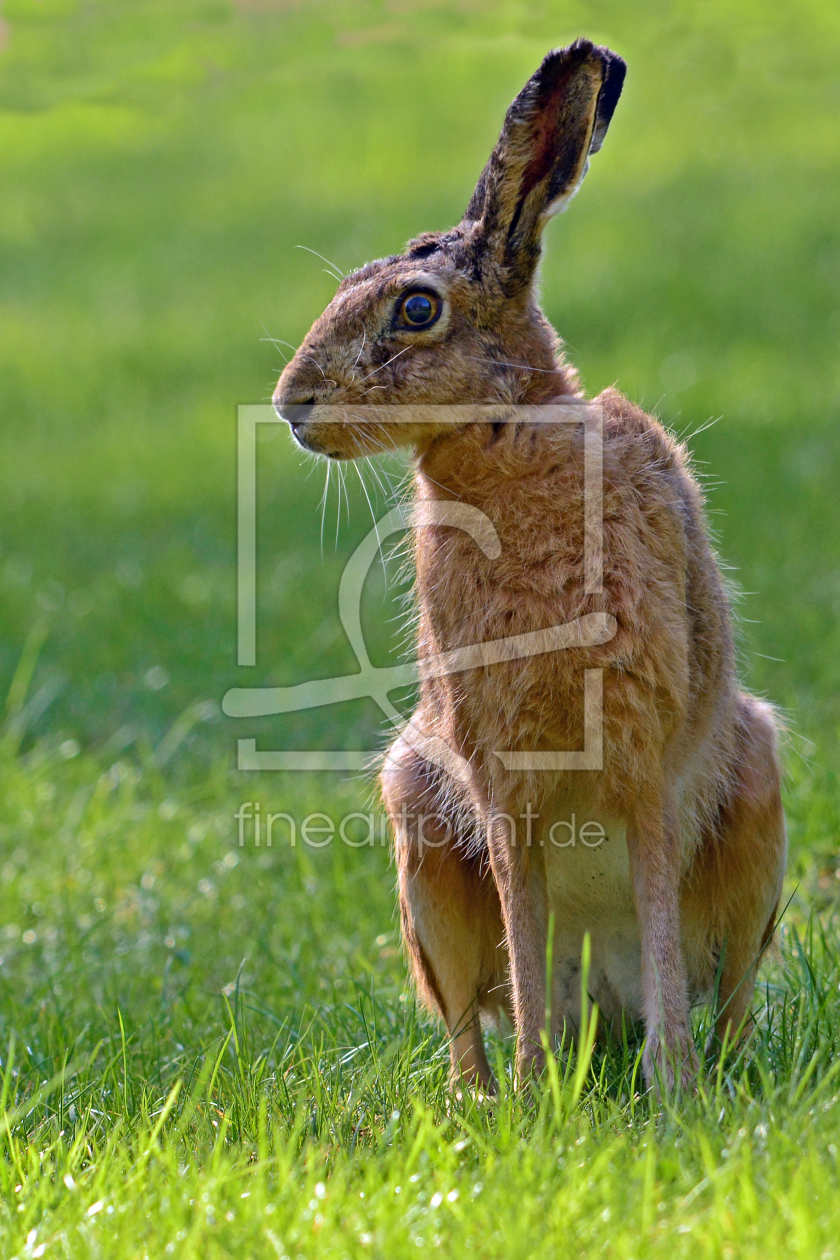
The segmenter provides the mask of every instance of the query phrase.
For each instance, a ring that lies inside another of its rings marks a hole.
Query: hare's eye
[[[404,297],[399,305],[398,312],[399,322],[404,326],[418,329],[427,327],[434,323],[440,314],[441,302],[435,295],[427,292],[414,292]]]

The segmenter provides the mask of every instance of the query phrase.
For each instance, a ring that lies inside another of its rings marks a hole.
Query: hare
[[[771,707],[737,688],[729,598],[704,522],[702,497],[684,450],[660,424],[610,388],[589,404],[535,296],[543,227],[573,196],[604,137],[624,84],[625,64],[615,53],[580,40],[548,55],[514,101],[461,222],[450,231],[420,234],[401,254],[368,264],[347,277],[280,377],[273,403],[302,448],[337,460],[406,445],[414,452],[414,498],[427,511],[413,537],[421,683],[418,710],[385,756],[380,783],[394,832],[404,944],[419,991],[448,1028],[453,1080],[494,1088],[480,1024],[505,1012],[515,1026],[519,1080],[543,1067],[547,1006],[554,1038],[580,1019],[582,946],[589,933],[588,990],[606,1027],[644,1025],[646,1078],[663,1088],[689,1086],[696,1071],[689,1017],[693,1003],[714,1002],[718,1038],[730,1040],[746,1028],[757,963],[773,932],[787,854],[775,723]],[[584,525],[587,406],[602,415],[603,578],[593,586],[586,571]],[[470,657],[458,673],[441,673],[441,654],[566,625],[601,629],[515,659]],[[455,504],[487,519],[499,545],[485,547],[438,508]],[[602,757],[594,769],[582,754],[558,770],[555,753],[581,748],[590,716],[598,727]],[[443,744],[454,750],[454,772],[434,750]]]

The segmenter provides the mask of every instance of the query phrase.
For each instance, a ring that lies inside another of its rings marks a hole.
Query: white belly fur
[[[639,927],[633,903],[625,825],[603,820],[606,837],[598,847],[587,847],[576,834],[575,843],[560,849],[544,838],[545,867],[549,910],[554,916],[552,1022],[558,1035],[565,1024],[567,1031],[579,1027],[581,1006],[581,956],[584,933],[590,932],[591,951],[587,990],[600,1009],[602,1022],[620,1033],[623,1017],[628,1026],[642,1017],[641,953]],[[568,832],[562,828],[554,833],[559,838],[568,838]]]

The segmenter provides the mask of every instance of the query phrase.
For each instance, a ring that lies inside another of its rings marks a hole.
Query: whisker
[[[316,358],[310,353],[306,353],[304,357],[310,359],[315,365],[321,373],[322,377],[326,382],[327,379],[325,373],[322,367],[318,362]]]
[[[333,275],[333,278],[340,280],[346,277],[339,267],[324,256],[316,251],[304,245],[299,244],[293,248],[304,250],[324,261],[332,269],[334,273],[338,273],[338,275]]]
[[[354,461],[343,461],[339,466],[342,471],[344,479],[345,505],[346,522],[349,528],[350,522],[350,495],[347,486],[347,474],[349,466]]]
[[[385,557],[382,548],[382,539],[379,534],[378,523],[374,509],[362,472],[360,465],[354,461],[353,463],[369,508],[373,525],[377,540],[378,553],[382,568],[384,585],[387,592],[388,581]]]
[[[336,463],[338,501],[335,540],[335,550],[337,553],[340,527],[342,492],[343,486],[342,465]]]
[[[437,486],[448,494],[452,493],[451,492],[451,488],[445,486],[429,476],[428,473],[424,473],[425,478],[433,484]]]
[[[362,343],[359,352],[351,370],[353,370],[357,367],[365,346],[366,340],[366,331],[363,327],[363,332]]]
[[[355,421],[364,425],[374,425],[378,428],[384,431],[384,427],[381,422],[375,421],[364,415],[360,416],[351,412],[349,417],[351,421]],[[372,435],[370,441],[373,441],[380,451],[384,453],[391,453],[393,450],[393,446],[386,446],[384,441],[378,441]],[[345,422],[348,420],[348,414],[345,408],[344,413]]]
[[[687,435],[680,435],[680,441],[688,442],[711,427],[718,423],[721,417],[711,417]]]
[[[384,441],[380,441],[379,444],[380,450],[385,454],[393,455],[395,452],[393,441],[384,426],[382,422],[374,420],[368,422],[374,424],[377,428],[381,430],[385,436],[389,438],[389,444],[386,446]]]
[[[303,357],[310,359],[319,370],[325,383],[330,384],[337,389],[337,382],[331,378],[327,378],[323,368],[312,353],[306,352]],[[266,340],[272,343],[277,347],[281,345],[287,346],[296,354],[299,348],[284,340],[268,337],[259,340]]]
[[[373,456],[365,456],[365,463],[387,502],[388,501],[389,493],[382,481],[379,471],[373,461]]]
[[[278,350],[285,363],[289,362],[288,358],[285,355],[279,348],[279,344],[289,344],[287,343],[282,343],[268,334],[264,324],[262,326],[266,336],[260,339],[261,342],[265,341],[274,345]]]
[[[315,365],[321,373],[324,383],[332,385],[334,388],[338,388],[337,383],[333,378],[327,378],[322,367],[317,360],[312,354],[307,353],[304,357],[310,359]]]
[[[477,361],[508,367],[525,371],[554,375],[560,372],[560,368],[548,369],[543,369],[527,365],[498,360],[493,358],[487,358],[480,356],[465,355],[464,357]]]
[[[392,363],[399,357],[413,347],[410,345],[405,347],[376,369],[375,369],[356,383],[360,384],[363,383]]]
[[[324,489],[321,501],[321,518],[320,541],[321,559],[323,564],[324,554],[324,538],[325,520],[329,489],[331,477],[332,461],[326,460],[326,475]]]

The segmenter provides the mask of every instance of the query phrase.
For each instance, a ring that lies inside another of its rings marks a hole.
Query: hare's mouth
[[[313,414],[316,409],[316,400],[314,396],[300,402],[274,402],[275,410],[280,418],[288,423],[295,441],[301,448],[309,452],[336,458],[332,453],[321,449],[313,437]]]
[[[294,440],[300,448],[306,451],[326,458],[337,459],[346,458],[341,453],[327,449],[320,443],[317,427],[304,421],[290,422],[290,428]]]
[[[337,426],[328,416],[318,416],[314,405],[300,405],[277,407],[278,412],[289,425],[294,441],[302,450],[328,459],[339,460],[354,459],[363,452],[355,447],[359,444],[354,439],[355,435],[347,432],[348,426]]]

